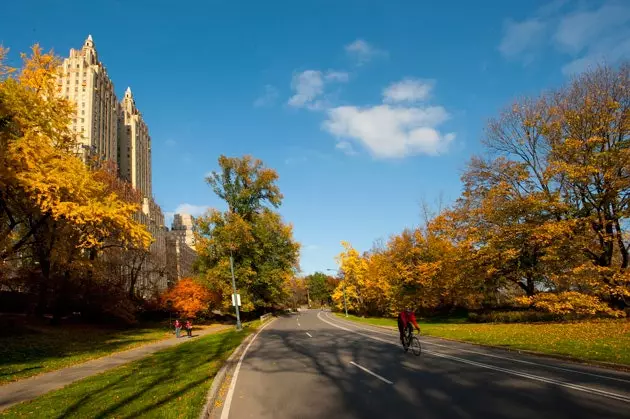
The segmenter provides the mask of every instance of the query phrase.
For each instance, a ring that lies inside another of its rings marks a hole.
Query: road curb
[[[253,332],[249,334],[233,352],[223,364],[215,376],[206,397],[206,401],[200,414],[198,419],[209,419],[215,408],[215,404],[218,398],[220,390],[226,380],[227,373],[236,365],[241,354],[256,334],[254,330]],[[261,324],[261,326],[274,320],[273,318],[267,322]]]

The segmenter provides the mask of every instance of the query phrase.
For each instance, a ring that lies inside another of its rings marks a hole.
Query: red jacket
[[[408,323],[410,322],[419,330],[419,326],[416,320],[414,311],[408,314],[407,313],[407,312],[403,310],[399,315],[403,323],[403,328],[406,328]]]

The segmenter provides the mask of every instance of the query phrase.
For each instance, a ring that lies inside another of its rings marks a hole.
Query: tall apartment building
[[[99,60],[92,37],[88,36],[80,50],[70,49],[70,56],[63,61],[60,78],[58,80],[58,91],[60,95],[76,103],[76,114],[72,121],[72,127],[79,136],[79,151],[86,155],[90,152],[96,153],[106,160],[117,161],[118,145],[118,104],[113,84],[107,73],[106,69]]]
[[[118,130],[119,141],[118,144],[118,162],[120,175],[131,183],[134,188],[142,192],[144,196],[152,196],[151,167],[151,139],[148,132],[148,128],[137,108],[130,88],[128,87],[122,100],[119,117]]]
[[[58,93],[76,103],[76,114],[71,123],[74,130],[79,136],[79,150],[85,158],[90,154],[94,154],[102,159],[117,162],[120,177],[126,180],[137,190],[141,192],[143,199],[141,210],[134,215],[134,219],[142,223],[153,236],[154,241],[150,248],[150,256],[143,269],[139,282],[142,288],[140,292],[147,296],[155,291],[163,290],[167,285],[168,246],[172,245],[175,252],[176,243],[167,240],[168,229],[164,226],[164,215],[152,196],[151,141],[147,125],[137,107],[130,88],[127,89],[121,102],[117,101],[113,84],[103,64],[99,61],[92,37],[88,36],[80,50],[71,49],[69,58],[64,59],[58,83]]]

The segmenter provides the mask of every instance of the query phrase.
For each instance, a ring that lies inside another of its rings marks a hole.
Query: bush
[[[529,311],[497,311],[486,313],[469,313],[468,318],[468,322],[479,323],[520,323],[557,321],[568,320],[566,317],[561,315],[528,310]]]
[[[540,293],[531,297],[520,297],[516,299],[518,303],[528,304],[533,308],[539,311],[564,316],[570,316],[574,315],[578,316],[619,317],[625,317],[625,313],[620,310],[614,310],[595,296],[580,293],[575,291],[556,293]]]

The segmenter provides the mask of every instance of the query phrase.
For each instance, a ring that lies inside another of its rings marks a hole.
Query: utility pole
[[[230,250],[230,263],[232,280],[234,304],[235,306],[237,323],[236,325],[236,329],[240,331],[242,328],[238,304],[237,293],[235,281],[234,268],[232,252],[232,250]]]

